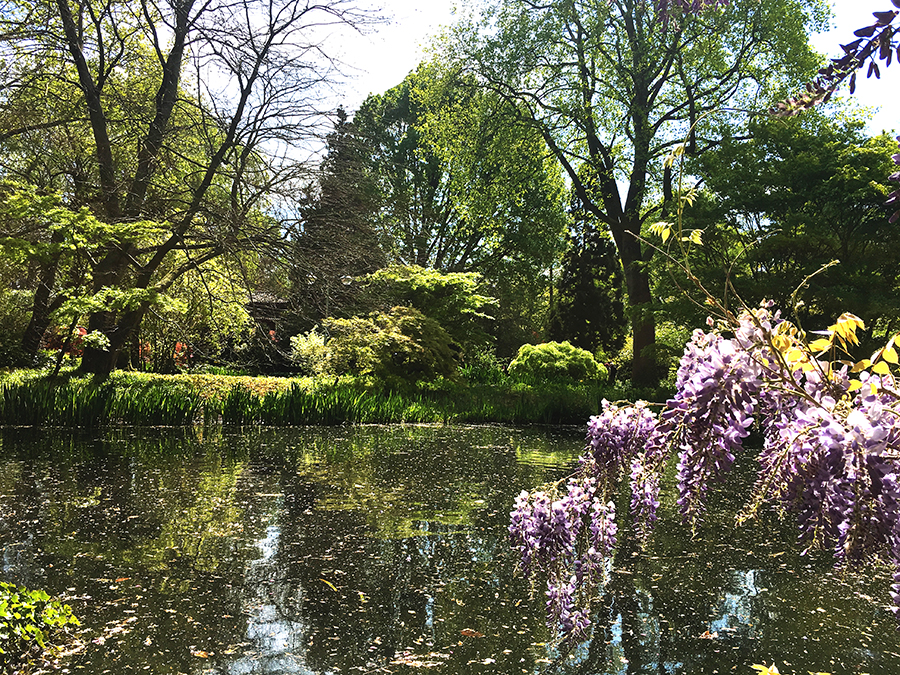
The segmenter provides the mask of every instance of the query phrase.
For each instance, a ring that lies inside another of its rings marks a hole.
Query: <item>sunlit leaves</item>
[[[771,666],[767,666],[763,665],[755,664],[751,666],[754,670],[758,671],[759,675],[780,675],[779,671],[774,662]]]
[[[659,221],[650,225],[650,231],[655,235],[660,237],[665,244],[671,235],[672,227],[671,223],[663,221]]]
[[[841,344],[846,349],[850,345],[859,346],[859,341],[856,333],[857,329],[866,329],[863,321],[851,313],[845,313],[840,316],[835,324],[829,326],[828,331],[837,337]]]

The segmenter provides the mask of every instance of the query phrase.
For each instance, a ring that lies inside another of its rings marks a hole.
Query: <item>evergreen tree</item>
[[[627,327],[623,298],[623,275],[614,243],[607,234],[599,231],[589,223],[581,223],[581,227],[570,234],[568,249],[564,257],[560,277],[556,287],[556,297],[551,311],[548,332],[551,340],[568,342],[593,353],[600,349],[611,355],[623,347]]]
[[[295,241],[293,267],[295,302],[301,323],[310,327],[327,317],[341,315],[353,301],[358,292],[352,278],[373,272],[385,265],[385,258],[372,225],[379,206],[375,185],[368,168],[367,153],[353,123],[343,109],[339,107],[334,131],[327,137],[327,151],[316,186],[307,198],[300,231]]]

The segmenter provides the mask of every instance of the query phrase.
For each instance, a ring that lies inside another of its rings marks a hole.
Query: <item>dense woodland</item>
[[[886,206],[895,143],[887,136],[869,137],[852,110],[831,103],[799,117],[770,117],[768,109],[815,75],[823,60],[807,43],[808,32],[821,27],[828,11],[816,0],[737,0],[713,11],[682,15],[631,2],[530,3],[498,0],[435,37],[431,57],[394,88],[368,97],[358,110],[327,109],[327,89],[339,78],[322,37],[322,27],[366,28],[371,16],[348,0],[311,5],[293,0],[178,1],[60,0],[52,2],[3,2],[0,14],[0,316],[0,366],[74,368],[103,377],[117,368],[158,372],[232,372],[327,376],[351,375],[407,382],[458,377],[461,369],[504,368],[524,345],[567,342],[590,353],[612,376],[648,385],[669,378],[691,329],[705,319],[697,285],[735,307],[769,298],[804,324],[820,326],[848,308],[865,320],[873,343],[897,330],[899,261]],[[653,237],[653,226],[677,219],[700,240],[682,260]]]

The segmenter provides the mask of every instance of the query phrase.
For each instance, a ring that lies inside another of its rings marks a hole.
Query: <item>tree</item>
[[[523,260],[541,269],[554,257],[564,220],[562,209],[562,184],[558,171],[547,163],[547,151],[541,138],[532,130],[518,122],[516,113],[502,100],[475,86],[473,80],[425,63],[398,86],[379,96],[369,96],[354,118],[371,151],[372,168],[384,202],[378,225],[393,262],[432,268],[444,272],[479,272],[488,277],[508,259]]]
[[[596,220],[586,209],[575,194],[572,199],[571,215],[573,220],[569,235],[569,245],[563,257],[559,278],[555,286],[556,293],[550,313],[548,333],[551,340],[568,341],[580,348],[595,354],[599,348],[611,357],[622,348],[627,326],[623,296],[623,277],[621,267],[614,244],[606,232],[598,230]]]
[[[739,296],[752,305],[767,297],[791,312],[791,295],[813,273],[815,281],[797,295],[804,303],[798,314],[809,325],[819,325],[850,307],[871,326],[889,323],[900,317],[896,296],[900,270],[900,252],[895,244],[885,202],[890,189],[887,183],[894,143],[887,136],[865,139],[858,123],[833,122],[812,113],[791,120],[771,119],[752,124],[752,139],[744,143],[729,141],[700,160],[700,171],[741,241],[746,256],[735,264],[732,282]]]
[[[640,383],[654,379],[654,321],[647,262],[650,255],[638,239],[647,220],[666,218],[671,208],[671,175],[663,161],[688,133],[687,154],[696,155],[717,143],[723,136],[737,133],[740,117],[723,109],[757,109],[788,83],[804,77],[815,67],[815,56],[804,37],[823,11],[819,4],[800,1],[738,2],[693,16],[657,3],[554,0],[540,5],[524,0],[496,0],[487,4],[480,23],[465,24],[447,42],[446,51],[477,76],[480,84],[508,102],[544,137],[586,207],[612,233],[622,263],[631,311],[634,350],[633,379]]]
[[[111,226],[94,218],[85,206],[77,210],[66,208],[58,194],[40,192],[32,186],[10,182],[0,185],[0,252],[10,288],[30,296],[30,316],[20,336],[17,364],[33,365],[45,333],[55,315],[64,314],[65,323],[71,324],[70,332],[82,312],[76,309],[90,293],[90,261],[104,246],[119,239],[125,229],[135,231],[142,228],[142,224],[132,223],[126,227]]]
[[[155,299],[186,272],[226,253],[255,247],[281,235],[274,220],[260,215],[296,180],[303,165],[297,161],[305,143],[317,136],[320,114],[316,107],[317,90],[331,74],[332,63],[321,58],[323,26],[354,26],[364,20],[348,0],[310,4],[296,0],[239,0],[225,4],[187,0],[125,2],[121,0],[44,0],[38,3],[5,2],[0,27],[4,53],[14,58],[7,67],[5,107],[23,112],[48,89],[60,103],[51,119],[32,119],[23,114],[20,126],[4,130],[4,139],[15,139],[25,150],[62,129],[90,151],[78,157],[66,197],[88,205],[100,219],[110,223],[128,223],[151,218],[161,225],[150,237],[139,231],[107,245],[92,266],[92,289],[96,298],[116,296],[117,302],[91,314],[89,328],[106,334],[108,349],[86,348],[81,368],[102,375],[115,367],[117,356]],[[180,265],[165,265],[177,254],[182,256]]]
[[[289,263],[294,284],[295,303],[303,326],[308,329],[326,318],[343,314],[358,295],[358,289],[352,282],[355,277],[373,272],[384,265],[385,258],[372,224],[379,206],[375,183],[368,170],[365,141],[360,136],[355,123],[349,120],[343,109],[339,109],[333,132],[327,136],[327,151],[317,181],[302,210],[300,228],[293,245]]]
[[[549,286],[547,271],[559,254],[565,221],[562,179],[558,167],[551,161],[545,143],[533,129],[522,125],[508,103],[474,85],[472,78],[434,64],[423,64],[399,85],[379,96],[370,96],[354,118],[371,148],[371,161],[383,203],[378,222],[383,244],[391,262],[433,268],[441,272],[478,272],[490,286],[489,294],[499,299],[495,325],[499,351],[512,354],[523,341],[532,341],[536,332],[544,330]]]
[[[251,337],[251,318],[246,307],[247,295],[246,287],[227,264],[228,260],[221,258],[206,263],[202,269],[189,271],[177,280],[170,289],[165,300],[151,307],[132,339],[132,365],[158,372],[177,372],[177,366],[186,367],[194,365],[197,361],[204,362],[217,359],[228,346],[240,345]],[[171,264],[179,264],[175,258]]]
[[[873,341],[885,341],[900,313],[896,298],[899,250],[895,246],[885,201],[890,190],[888,180],[893,142],[887,137],[865,138],[859,121],[827,117],[812,111],[800,117],[788,119],[768,118],[751,123],[751,140],[725,140],[720,147],[704,155],[690,171],[703,176],[703,191],[684,212],[684,228],[703,230],[702,245],[690,247],[690,269],[713,295],[754,305],[768,298],[807,325],[820,325],[850,307],[874,330]],[[658,275],[657,294],[683,306],[682,291],[691,289],[691,282],[679,271],[679,264],[664,263],[666,273]],[[681,317],[691,324],[703,319],[704,308]]]

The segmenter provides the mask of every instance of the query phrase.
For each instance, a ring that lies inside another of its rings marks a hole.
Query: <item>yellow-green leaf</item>
[[[881,375],[886,375],[890,374],[890,369],[888,364],[884,361],[880,361],[872,366],[872,372]]]
[[[867,359],[863,359],[855,364],[851,369],[850,373],[856,373],[861,371],[867,368],[871,365],[871,360]]]
[[[803,359],[804,355],[800,349],[796,348],[793,348],[788,350],[785,356],[786,359],[789,364],[795,363]]]
[[[763,665],[755,664],[750,667],[759,672],[759,675],[780,675],[779,671],[774,663],[770,668]]]
[[[819,353],[827,350],[832,347],[832,343],[830,339],[824,338],[820,338],[810,343],[809,348],[815,353]]]
[[[897,364],[900,360],[896,351],[893,346],[889,346],[884,349],[882,353],[882,358],[886,361],[893,364]]]
[[[851,392],[857,391],[863,387],[863,383],[858,380],[851,380],[849,386],[848,391]]]

